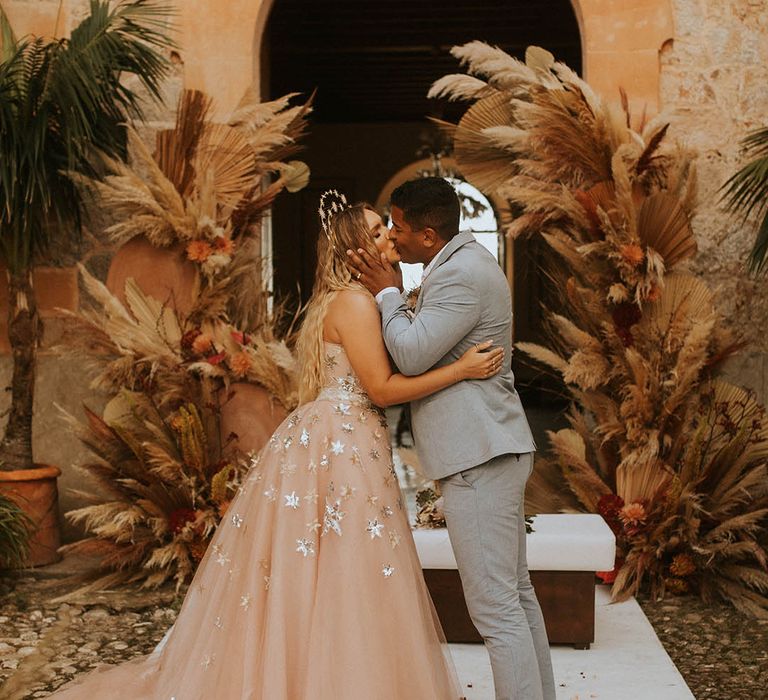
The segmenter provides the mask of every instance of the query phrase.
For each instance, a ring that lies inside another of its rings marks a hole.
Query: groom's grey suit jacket
[[[516,387],[511,367],[512,315],[510,291],[505,276],[493,256],[477,242],[471,232],[463,232],[453,238],[440,253],[437,263],[423,283],[416,307],[416,316],[411,320],[402,297],[393,293],[385,294],[381,300],[383,333],[386,345],[400,371],[411,376],[452,362],[477,343],[492,340],[506,351],[502,371],[491,379],[463,381],[423,399],[411,402],[411,422],[416,447],[425,475],[432,479],[439,479],[484,463],[501,454],[531,452],[536,448]]]

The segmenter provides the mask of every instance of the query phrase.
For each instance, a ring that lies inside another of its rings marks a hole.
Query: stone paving
[[[53,649],[47,652],[49,657],[21,693],[9,694],[7,686],[0,687],[0,700],[42,698],[74,677],[102,663],[117,663],[152,651],[176,617],[183,598],[171,588],[155,591],[112,592],[82,595],[65,603],[53,601],[73,587],[64,579],[22,574],[0,578],[0,683],[12,677],[29,657],[34,657],[41,641],[61,619],[66,622],[52,641]],[[640,599],[642,607],[670,655],[698,700],[764,700],[768,685],[768,620],[751,620],[725,605],[707,606],[696,598],[678,597],[655,603]]]

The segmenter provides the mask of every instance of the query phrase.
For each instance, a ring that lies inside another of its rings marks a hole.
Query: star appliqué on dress
[[[303,554],[304,558],[315,554],[314,541],[302,538],[302,539],[296,539],[297,547],[296,551]]]
[[[379,523],[378,518],[373,520],[368,520],[368,525],[366,531],[371,535],[371,540],[382,537],[382,531],[384,527],[383,523]]]
[[[341,501],[336,499],[335,503],[331,503],[327,497],[323,522],[322,535],[326,534],[331,530],[341,537],[342,531],[340,526],[340,522],[346,514],[340,510]]]

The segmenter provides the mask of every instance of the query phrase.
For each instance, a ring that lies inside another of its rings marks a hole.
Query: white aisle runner
[[[588,651],[559,645],[552,648],[557,700],[694,700],[694,697],[666,652],[640,607],[634,599],[621,603],[611,604],[607,586],[598,586],[596,593],[596,623],[595,642]],[[490,666],[484,645],[451,644],[450,647],[467,700],[493,700],[494,696]]]

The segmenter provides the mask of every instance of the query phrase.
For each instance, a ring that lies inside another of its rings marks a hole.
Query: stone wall
[[[746,259],[754,240],[756,229],[754,220],[745,225],[738,219],[725,213],[719,201],[719,188],[745,161],[740,151],[740,142],[750,130],[768,125],[768,0],[673,0],[674,40],[665,44],[661,52],[660,93],[662,111],[670,117],[673,135],[698,151],[699,194],[700,206],[693,223],[700,249],[694,266],[717,292],[718,303],[727,318],[748,343],[744,351],[730,362],[727,372],[732,381],[754,389],[763,403],[768,400],[768,278],[753,279],[746,273]]]

